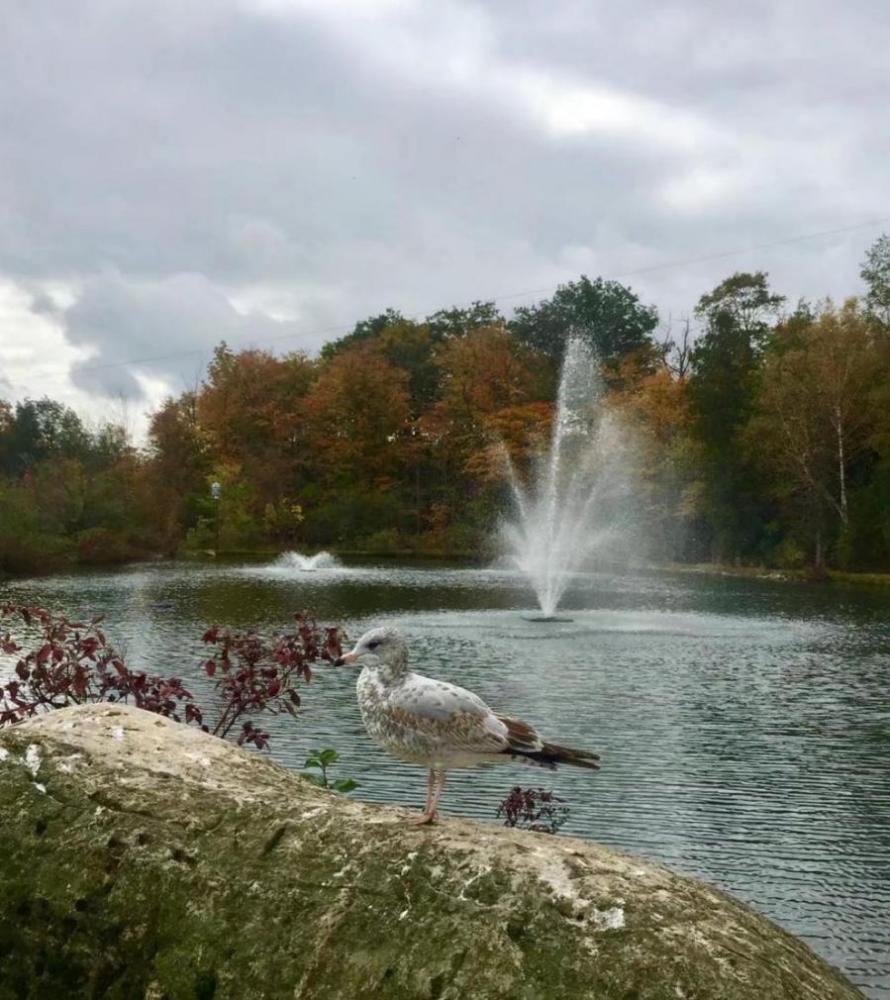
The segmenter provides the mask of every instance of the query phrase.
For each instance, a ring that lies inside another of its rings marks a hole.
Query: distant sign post
[[[215,538],[214,555],[218,555],[219,547],[220,517],[220,503],[222,487],[220,482],[214,481],[210,487],[211,497],[215,504]]]

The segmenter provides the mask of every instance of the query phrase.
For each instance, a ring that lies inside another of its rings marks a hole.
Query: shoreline
[[[762,580],[772,582],[818,584],[818,585],[844,583],[872,586],[890,586],[890,572],[854,571],[826,568],[818,575],[811,569],[781,569],[762,566],[741,566],[719,563],[666,563],[652,565],[652,569],[660,571]]]
[[[761,580],[768,582],[818,584],[847,584],[872,587],[890,587],[890,572],[854,571],[827,568],[818,575],[811,569],[786,569],[718,563],[682,563],[669,562],[645,564],[631,568],[640,572],[672,573]],[[98,570],[111,570],[145,562],[167,563],[184,562],[206,563],[261,559],[273,560],[291,549],[277,547],[251,549],[211,550],[184,552],[174,555],[146,554],[143,558],[54,565],[41,572],[14,573],[0,570],[0,582],[36,578],[64,573],[86,573]],[[406,561],[423,563],[450,562],[473,566],[486,566],[494,555],[477,551],[423,550],[403,549],[387,550],[332,547],[329,551],[339,559]]]

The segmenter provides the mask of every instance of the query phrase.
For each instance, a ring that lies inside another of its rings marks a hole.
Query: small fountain
[[[534,621],[560,621],[555,612],[573,575],[617,541],[621,530],[629,521],[630,482],[622,434],[613,415],[601,406],[602,385],[595,356],[584,341],[574,336],[567,343],[549,452],[537,460],[529,484],[524,484],[504,449],[517,517],[502,524],[501,533],[511,560],[529,578],[542,612]]]
[[[312,572],[317,570],[338,568],[340,564],[336,557],[325,551],[321,551],[311,556],[304,555],[295,551],[288,551],[279,556],[273,565],[276,569],[295,570],[303,572]]]

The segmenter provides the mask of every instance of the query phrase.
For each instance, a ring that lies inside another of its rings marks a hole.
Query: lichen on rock
[[[643,860],[585,842],[451,819],[433,828],[408,828],[403,810],[362,804],[322,790],[260,756],[146,712],[121,706],[92,705],[58,711],[0,732],[0,997],[91,997],[209,1000],[265,998],[454,998],[529,1000],[584,997],[599,1000],[840,1000],[862,995],[801,942],[723,893]]]

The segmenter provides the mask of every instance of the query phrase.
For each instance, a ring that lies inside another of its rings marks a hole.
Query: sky
[[[461,2],[450,0],[81,0],[7,0],[0,29],[0,399],[51,396],[75,407],[88,421],[123,420],[139,438],[149,412],[165,396],[198,385],[215,343],[309,352],[390,306],[418,319],[442,307],[496,298],[505,314],[584,274],[622,280],[659,309],[664,329],[690,313],[698,298],[734,270],[767,269],[774,289],[794,301],[860,293],[859,269],[866,249],[890,224],[890,130],[887,126],[890,16],[885,0],[655,3],[576,0]]]

